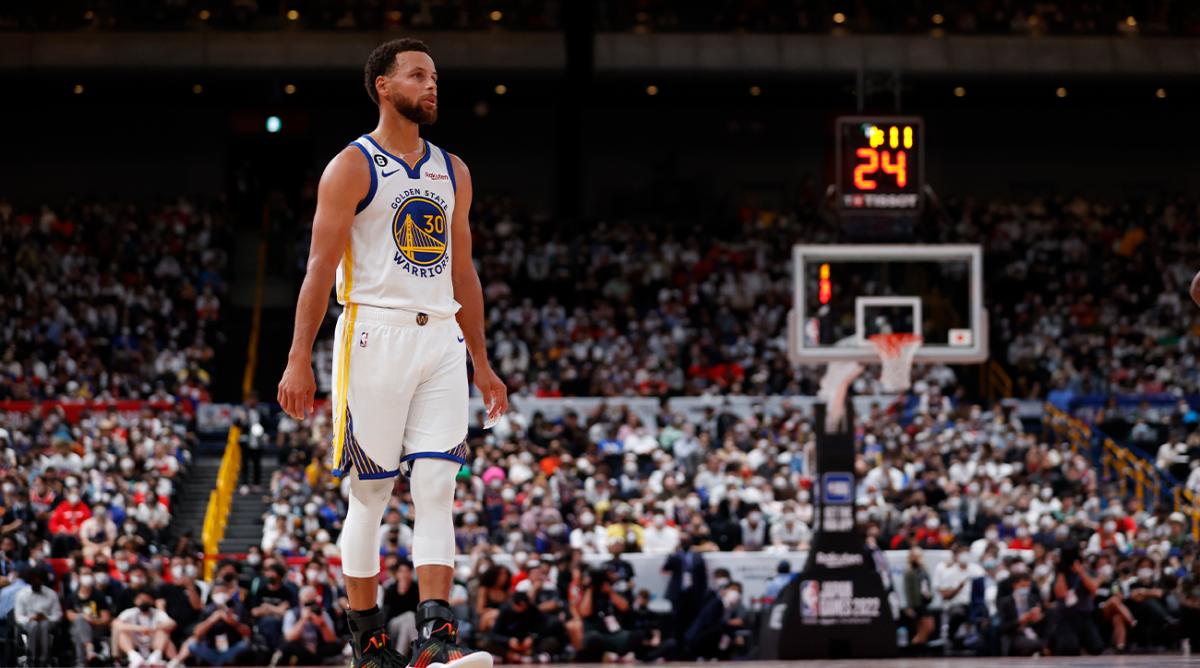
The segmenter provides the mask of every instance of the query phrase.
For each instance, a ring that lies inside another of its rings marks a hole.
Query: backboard
[[[793,247],[795,305],[789,316],[789,352],[795,364],[819,364],[837,361],[878,362],[878,354],[867,338],[877,333],[917,333],[925,337],[915,361],[955,363],[980,363],[988,358],[986,313],[983,307],[983,281],[982,252],[979,245],[800,245]]]

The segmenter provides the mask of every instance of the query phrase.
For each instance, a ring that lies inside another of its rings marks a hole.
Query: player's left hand
[[[474,375],[474,383],[480,391],[483,397],[485,405],[488,409],[487,420],[497,419],[506,412],[508,407],[507,388],[489,365],[485,365],[481,368],[476,367]]]

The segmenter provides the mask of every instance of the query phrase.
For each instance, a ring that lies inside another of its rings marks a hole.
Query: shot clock
[[[854,116],[838,118],[836,124],[837,178],[837,206],[844,213],[911,213],[921,209],[924,184],[923,173],[923,123],[919,117],[878,117]]]

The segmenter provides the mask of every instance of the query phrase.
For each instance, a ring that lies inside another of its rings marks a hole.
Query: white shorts
[[[468,389],[466,365],[466,348],[461,330],[453,317],[439,318],[413,312],[351,304],[344,308],[336,326],[333,377],[333,475],[342,476],[355,469],[360,479],[396,477],[402,464],[421,457],[433,457],[465,463],[468,420]]]

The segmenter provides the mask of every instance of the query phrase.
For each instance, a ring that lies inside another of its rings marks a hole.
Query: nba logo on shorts
[[[360,336],[359,345],[364,348],[367,347],[368,341],[368,331],[363,331]]]
[[[819,617],[820,582],[816,580],[806,580],[801,582],[800,587],[800,615],[803,617]]]

